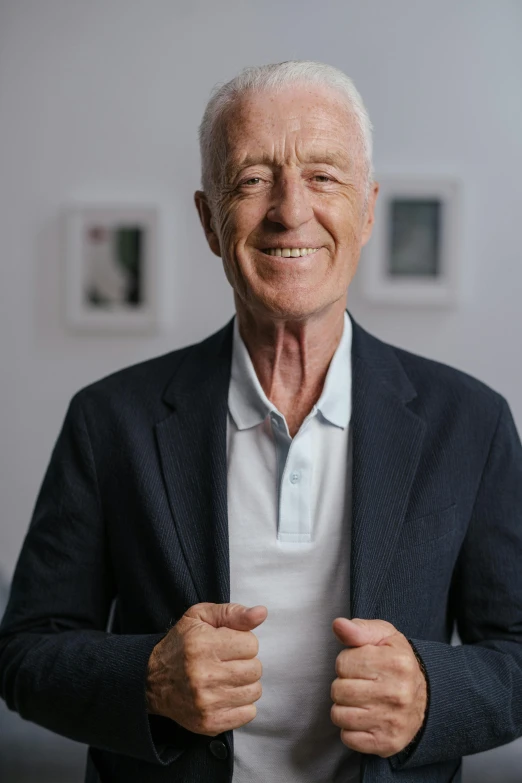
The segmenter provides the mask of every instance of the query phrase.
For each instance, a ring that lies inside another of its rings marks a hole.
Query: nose
[[[283,226],[287,229],[295,229],[310,220],[313,214],[310,197],[305,184],[300,177],[287,177],[279,182],[277,187],[273,189],[271,204],[267,212],[267,219]]]

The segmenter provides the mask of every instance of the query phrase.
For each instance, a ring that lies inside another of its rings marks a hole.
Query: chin
[[[288,295],[284,296],[278,295],[257,300],[257,305],[256,310],[260,310],[272,317],[276,318],[292,320],[301,320],[311,316],[321,311],[334,302],[326,297],[318,297],[316,292],[310,292],[310,295]]]

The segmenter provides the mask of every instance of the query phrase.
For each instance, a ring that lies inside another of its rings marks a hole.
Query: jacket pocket
[[[422,546],[426,547],[435,542],[455,532],[457,528],[456,523],[456,503],[450,505],[413,519],[406,518],[402,526],[400,535],[395,552],[398,554],[417,546]]]

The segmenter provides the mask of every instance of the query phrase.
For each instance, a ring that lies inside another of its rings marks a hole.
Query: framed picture
[[[360,265],[363,295],[370,301],[394,305],[451,307],[458,303],[461,289],[461,262],[458,238],[460,189],[456,181],[450,179],[376,176],[380,189],[377,200],[373,235],[363,250]]]
[[[159,251],[160,211],[158,205],[118,204],[105,204],[92,203],[71,205],[66,214],[65,272],[66,288],[66,322],[75,329],[105,332],[153,332],[158,330],[164,319],[162,288],[164,281],[164,260]]]

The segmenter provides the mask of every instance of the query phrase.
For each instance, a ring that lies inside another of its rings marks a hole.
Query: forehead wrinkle
[[[296,161],[301,165],[328,165],[342,169],[347,168],[353,168],[353,159],[347,154],[340,150],[336,152],[315,150],[300,152],[298,144],[296,148],[280,155],[265,152],[244,154],[241,158],[228,160],[226,166],[227,176],[232,177],[240,171],[249,167],[259,165],[271,168],[282,168],[285,164],[290,165]]]
[[[324,142],[319,138],[316,138],[312,144],[303,144],[298,138],[296,141],[296,156],[300,163],[304,165],[313,164],[322,164],[331,165],[340,168],[351,165],[353,158],[340,144],[336,150],[331,139]]]
[[[356,143],[350,155],[350,141],[354,134],[353,122],[354,118],[342,106],[342,117],[331,116],[325,117],[322,109],[311,105],[304,120],[300,112],[293,106],[281,124],[264,115],[255,102],[241,101],[228,113],[226,125],[226,142],[227,152],[224,167],[225,179],[229,182],[244,168],[256,165],[264,165],[270,168],[281,167],[286,163],[292,164],[295,160],[304,165],[321,163],[338,167],[352,169],[357,168],[357,158],[359,154]],[[340,137],[346,140],[346,151],[340,143]],[[258,152],[247,148],[253,144],[257,145]],[[339,150],[332,150],[331,146],[338,146]]]

